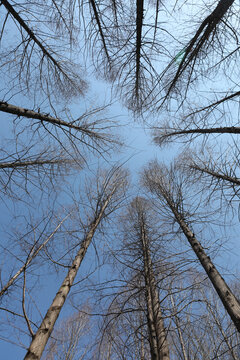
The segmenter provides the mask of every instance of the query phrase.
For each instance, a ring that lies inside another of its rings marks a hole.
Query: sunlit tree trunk
[[[27,353],[25,359],[31,360],[36,359],[40,359],[45,347],[48,340],[53,330],[56,321],[64,304],[78,271],[84,257],[90,244],[96,229],[103,215],[104,209],[103,210],[94,221],[91,225],[89,230],[85,238],[82,243],[80,248],[68,272],[68,273],[58,291],[42,322],[32,341]],[[106,202],[105,207],[108,206]]]
[[[53,330],[56,321],[58,317],[73,284],[75,278],[96,230],[102,219],[106,216],[105,212],[111,201],[115,193],[118,192],[125,180],[123,174],[119,173],[116,177],[116,170],[111,172],[109,177],[106,178],[103,185],[103,189],[97,200],[94,218],[90,225],[82,242],[79,250],[68,272],[44,318],[39,328],[33,338],[25,358],[27,360],[40,359],[49,338]],[[111,184],[111,176],[115,178]]]

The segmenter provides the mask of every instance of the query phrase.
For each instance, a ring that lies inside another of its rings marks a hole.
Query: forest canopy
[[[190,360],[240,360],[239,224],[240,218],[239,195],[240,178],[239,167],[239,66],[238,61],[240,37],[239,1],[233,0],[190,1],[136,0],[52,0],[24,1],[1,0],[0,5],[0,111],[2,122],[0,153],[1,240],[0,271],[0,305],[1,319],[0,342],[4,358],[83,360],[91,359],[106,360]],[[149,143],[139,157],[133,143],[137,139],[141,144]]]

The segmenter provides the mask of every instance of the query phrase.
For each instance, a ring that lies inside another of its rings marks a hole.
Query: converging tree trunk
[[[171,183],[173,178],[173,174],[170,174],[167,168],[162,168],[155,162],[145,173],[145,182],[151,191],[157,195],[159,199],[163,200],[166,206],[170,209],[181,229],[188,241],[213,285],[219,296],[226,310],[230,316],[238,331],[240,332],[240,304],[239,302],[228,286],[225,281],[216,268],[210,258],[205,252],[201,244],[197,239],[195,235],[191,230],[186,222],[182,213],[184,212],[179,210],[183,208],[183,202],[179,203],[180,199],[182,199],[181,186],[175,186]],[[178,198],[178,203],[176,204],[174,200],[174,196],[172,192],[174,188],[179,192],[177,196]]]
[[[140,231],[140,240],[143,258],[144,267],[143,274],[144,272],[145,288],[146,299],[147,309],[147,318],[149,333],[149,339],[151,351],[151,356],[152,360],[169,360],[169,351],[168,346],[166,328],[165,330],[158,291],[152,263],[147,230],[146,223],[144,218],[143,205],[140,198],[136,198],[136,209],[138,213],[138,224]]]
[[[164,325],[163,318],[160,305],[159,296],[156,285],[156,281],[154,275],[152,267],[152,263],[148,246],[146,237],[146,233],[143,225],[141,229],[142,235],[143,252],[144,262],[144,273],[146,289],[146,293],[147,309],[148,317],[149,337],[151,349],[152,360],[169,360],[169,353],[167,340],[166,335],[166,331]]]
[[[56,321],[64,304],[78,271],[84,257],[91,242],[96,229],[103,215],[104,210],[107,205],[108,201],[107,201],[104,206],[103,210],[92,223],[88,232],[82,243],[80,248],[67,274],[55,297],[42,322],[32,341],[25,358],[30,360],[36,359],[40,359],[45,347],[48,340],[53,330]]]
[[[153,139],[156,144],[160,146],[180,139],[182,137],[186,142],[186,135],[195,136],[201,135],[218,134],[233,134],[237,135],[240,134],[240,127],[233,126],[223,127],[213,127],[205,128],[201,126],[202,127],[196,128],[190,128],[174,129],[165,127],[161,128],[155,127],[153,129]]]
[[[106,210],[112,201],[113,196],[120,191],[126,180],[120,172],[116,177],[116,170],[111,173],[112,177],[115,177],[111,183],[111,175],[104,182],[102,191],[97,199],[95,215],[93,220],[90,225],[83,240],[76,256],[66,276],[55,297],[33,339],[24,360],[33,360],[40,359],[49,338],[53,330],[56,321],[64,304],[82,262],[96,230],[101,221],[106,215]]]
[[[44,127],[44,124],[51,124],[57,128],[61,128],[65,132],[74,130],[82,134],[81,140],[84,145],[86,141],[84,137],[91,139],[92,141],[97,140],[107,141],[107,135],[98,130],[97,132],[95,128],[96,122],[88,122],[90,121],[83,118],[87,115],[85,113],[76,120],[70,121],[66,121],[60,118],[54,117],[49,114],[47,114],[31,110],[32,109],[23,108],[6,102],[0,101],[0,111],[6,113],[12,114],[21,117],[29,119],[34,119],[39,120],[42,126]],[[89,112],[89,115],[94,115],[94,112],[99,112],[103,109],[101,108]],[[79,137],[75,136],[75,140]]]

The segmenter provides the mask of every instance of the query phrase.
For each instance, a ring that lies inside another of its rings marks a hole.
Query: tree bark
[[[139,97],[140,85],[140,77],[141,57],[142,37],[143,18],[144,6],[144,1],[142,0],[137,0],[136,3],[136,8],[137,6],[136,13],[136,74],[135,87],[136,95],[137,99]]]
[[[170,197],[164,190],[162,194],[167,202],[176,219],[189,243],[195,253],[213,285],[219,296],[226,310],[230,316],[238,331],[240,332],[240,304],[214,265],[209,256],[207,256],[201,244],[197,239],[186,223],[181,215],[178,211]]]
[[[166,132],[169,130],[167,130],[163,133],[159,135],[155,135],[154,138],[154,142],[157,144],[161,144],[165,142],[169,138],[176,136],[192,134],[200,135],[201,134],[240,134],[240,127],[230,126],[232,127],[226,127],[206,128],[187,129],[177,130]],[[159,130],[156,128],[155,127],[155,131]],[[161,129],[158,131],[161,132]]]
[[[103,217],[106,209],[116,189],[115,186],[108,197],[107,197],[98,213],[96,215],[89,228],[89,230],[85,237],[77,254],[67,274],[44,318],[32,341],[24,360],[36,360],[40,359],[45,347],[48,340],[53,330],[56,321],[64,304],[78,271],[93,237],[98,225]]]
[[[141,237],[142,248],[144,263],[144,272],[146,291],[148,322],[149,333],[151,352],[151,356],[152,360],[170,360],[169,353],[166,330],[165,330],[163,318],[161,310],[160,302],[154,274],[153,269],[146,230],[144,221],[143,216],[140,215]]]
[[[235,177],[233,177],[223,174],[221,174],[217,172],[207,168],[203,168],[199,166],[194,164],[189,166],[190,168],[196,170],[200,172],[205,173],[214,177],[218,179],[219,179],[230,182],[233,184],[240,185],[240,179]]]
[[[58,159],[46,160],[36,159],[31,161],[31,160],[16,161],[10,162],[0,162],[0,169],[7,169],[24,168],[37,166],[50,165],[61,164],[68,161],[60,158]]]
[[[0,101],[0,111],[13,114],[14,115],[21,117],[29,118],[33,119],[37,119],[41,121],[47,122],[60,127],[64,127],[75,130],[79,131],[91,137],[98,138],[102,137],[97,133],[75,124],[71,122],[67,122],[63,120],[53,117],[48,114],[39,113],[29,109],[23,108],[10,104],[6,102]]]

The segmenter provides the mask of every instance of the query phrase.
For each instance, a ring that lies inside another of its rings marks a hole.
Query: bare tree
[[[0,102],[0,111],[15,115],[20,118],[31,119],[30,127],[35,127],[35,131],[41,128],[45,129],[48,133],[52,134],[55,139],[59,139],[58,143],[62,141],[57,132],[57,128],[61,130],[62,135],[69,139],[71,143],[75,142],[75,148],[77,148],[77,142],[79,142],[82,147],[86,146],[90,149],[105,151],[104,147],[109,143],[115,144],[119,143],[113,137],[110,141],[110,135],[107,134],[107,130],[111,128],[111,122],[106,126],[104,119],[94,119],[95,116],[100,116],[104,109],[104,107],[94,109],[82,114],[79,118],[75,119],[71,118],[70,114],[66,114],[68,117],[68,122],[59,118],[53,117],[48,114],[38,112],[10,104],[6,102]],[[37,119],[37,122],[32,121]],[[48,126],[52,126],[52,128]]]
[[[209,315],[206,320],[209,330],[213,328],[213,331],[217,333],[213,334],[210,332],[212,338],[219,339],[223,345],[219,344],[214,344],[215,348],[214,350],[219,357],[223,356],[225,353],[229,353],[233,360],[237,360],[239,358],[236,352],[236,344],[239,340],[238,339],[239,335],[236,332],[232,325],[226,321],[226,315],[222,314],[218,303],[218,299],[215,299],[215,293],[209,294],[209,292],[204,292],[204,287],[201,291],[206,307],[209,313]]]
[[[157,0],[154,4],[150,1],[145,2],[141,0],[134,3],[132,2],[121,1],[99,2],[92,0],[86,3],[82,2],[83,7],[82,14],[85,9],[83,17],[86,24],[85,29],[87,43],[93,58],[93,62],[97,71],[106,79],[114,82],[116,91],[121,97],[127,107],[135,111],[141,112],[147,102],[154,98],[154,85],[158,74],[157,67],[155,60],[160,54],[167,52],[165,45],[158,40],[158,34],[164,33],[164,29],[160,28],[159,14],[162,8],[162,1]],[[84,14],[88,13],[89,17]]]
[[[62,284],[36,333],[33,337],[31,344],[25,357],[25,359],[40,359],[49,338],[53,330],[56,321],[58,317],[73,284],[75,278],[96,230],[102,220],[115,210],[121,202],[123,198],[126,185],[126,172],[118,168],[115,168],[98,179],[94,213],[91,216],[92,218],[86,230],[85,236],[80,245],[77,253]],[[93,193],[91,197],[92,200]]]
[[[203,128],[199,126],[195,128],[178,128],[180,129],[174,128],[161,127],[163,128],[157,127],[153,127],[153,140],[157,145],[161,146],[165,144],[172,143],[176,142],[176,140],[184,142],[190,142],[195,139],[201,135],[208,136],[211,134],[236,134],[236,135],[240,134],[240,128],[235,126],[222,127]]]
[[[17,135],[16,142],[28,131],[32,134],[31,137],[37,141],[45,139],[46,137],[55,144],[62,147],[62,152],[66,152],[66,156],[73,159],[76,163],[78,158],[81,161],[86,162],[87,154],[90,152],[101,154],[103,155],[118,147],[122,143],[113,135],[113,130],[115,126],[114,122],[110,119],[106,120],[105,116],[106,106],[94,108],[85,112],[80,116],[76,118],[72,117],[70,112],[65,112],[66,120],[46,114],[23,108],[4,102],[0,102],[0,111],[14,115],[16,115],[12,119],[16,127],[15,131]],[[26,122],[27,118],[30,120]],[[19,117],[20,120],[16,121]]]
[[[221,302],[216,292],[206,282],[202,282],[200,286],[198,286],[198,303],[192,307],[188,307],[186,313],[178,312],[176,307],[176,313],[173,318],[176,325],[181,332],[181,340],[177,331],[171,331],[170,334],[173,354],[173,358],[184,360],[191,359],[195,359],[202,360],[207,358],[210,359],[229,359],[238,360],[239,356],[238,352],[239,334],[224,308],[221,306]],[[184,343],[185,353],[183,358],[181,348]]]
[[[0,180],[1,196],[5,202],[6,196],[14,200],[19,200],[23,201],[27,198],[36,198],[36,192],[48,193],[55,192],[61,188],[60,183],[61,185],[68,175],[72,174],[82,168],[79,161],[74,161],[74,157],[64,152],[62,148],[50,146],[47,148],[40,150],[39,148],[39,144],[29,144],[29,145],[17,143],[15,148],[11,144],[15,142],[7,141],[0,150]]]
[[[31,141],[37,143],[48,140],[53,143],[52,147],[61,146],[61,158],[71,158],[75,161],[85,162],[90,151],[103,156],[121,143],[112,135],[112,129],[115,125],[104,113],[106,106],[96,107],[79,111],[80,115],[72,115],[69,102],[75,95],[86,94],[86,83],[82,80],[79,67],[73,64],[74,54],[78,47],[75,35],[79,34],[79,26],[76,25],[79,20],[76,14],[77,3],[71,1],[63,3],[50,0],[46,2],[41,0],[37,5],[34,1],[26,4],[20,2],[2,1],[1,12],[4,19],[1,29],[1,57],[0,68],[3,74],[3,85],[0,91],[0,111],[4,114],[12,114],[5,119],[11,119],[15,126],[16,147],[20,137],[27,148],[31,147]],[[83,23],[90,15],[87,10]],[[40,150],[38,149],[34,158],[38,158]],[[11,103],[12,98],[16,98],[15,103]],[[9,32],[14,33],[13,37],[9,36]],[[20,162],[25,162],[23,157]],[[83,62],[83,57],[79,60]],[[59,98],[63,94],[63,99]],[[16,79],[19,83],[17,86]],[[23,104],[27,105],[23,108]]]
[[[147,329],[145,298],[143,291],[140,291],[140,283],[138,287],[137,286],[138,279],[136,277],[125,286],[121,286],[121,289],[114,296],[106,312],[103,314],[104,316],[100,331],[100,342],[98,338],[94,359],[109,359],[114,358],[119,359],[151,359],[148,328]]]
[[[176,86],[187,71],[187,75],[185,83],[182,81],[184,88],[177,92],[185,99],[186,94],[193,78],[196,78],[203,74],[202,67],[209,53],[213,51],[219,56],[217,43],[221,49],[220,52],[220,56],[221,57],[220,63],[224,61],[227,56],[224,56],[223,45],[225,41],[224,37],[226,28],[231,34],[234,39],[239,38],[232,23],[228,20],[231,8],[233,6],[234,0],[225,1],[220,0],[210,14],[203,19],[192,37],[184,47],[170,63],[160,76],[160,81],[165,79],[166,83],[165,87],[166,91],[165,95],[162,101],[164,102],[170,95],[174,91],[176,91]],[[217,60],[212,66],[213,68],[218,65]],[[175,68],[172,75],[171,70],[177,66],[176,72]],[[175,65],[179,60],[179,65]],[[230,57],[232,54],[232,50],[229,55]],[[198,71],[194,68],[200,68]]]
[[[8,281],[2,288],[0,292],[0,297],[4,295],[4,293],[8,291],[10,287],[14,284],[20,275],[25,272],[35,258],[36,258],[40,251],[42,251],[47,245],[52,238],[57,232],[63,223],[70,215],[69,213],[68,215],[63,218],[58,224],[55,229],[50,233],[52,234],[48,235],[41,243],[41,237],[43,237],[43,235],[41,232],[41,236],[37,239],[35,239],[35,241],[31,248],[29,253],[25,262],[21,267]],[[29,236],[29,231],[27,235]],[[36,230],[34,227],[34,231]],[[49,214],[48,217],[49,219]]]
[[[181,347],[181,351],[183,358],[183,360],[188,360],[187,352],[186,351],[186,347],[183,336],[181,327],[180,320],[178,315],[178,311],[176,307],[173,295],[171,293],[170,297],[173,311],[173,318],[176,325],[178,336]]]
[[[151,359],[169,359],[169,350],[167,338],[167,329],[164,320],[162,300],[160,300],[159,289],[162,277],[166,275],[156,271],[157,265],[152,260],[153,254],[156,250],[157,244],[158,233],[154,233],[154,215],[152,214],[150,205],[145,198],[137,197],[131,203],[122,216],[120,228],[122,240],[121,249],[117,249],[113,255],[119,262],[123,268],[121,272],[121,287],[115,295],[108,309],[107,316],[104,322],[104,332],[111,333],[121,324],[129,329],[126,335],[122,336],[121,341],[117,337],[113,339],[116,344],[113,347],[119,346],[123,353],[131,348],[130,353],[137,351],[137,358],[144,358],[145,344],[147,340]],[[113,331],[110,329],[113,325]]]
[[[154,274],[150,251],[150,242],[148,230],[149,225],[149,221],[147,218],[146,203],[144,199],[136,198],[131,207],[132,212],[131,217],[134,222],[134,219],[136,224],[132,223],[138,237],[139,245],[139,250],[142,251],[143,263],[143,273],[145,285],[146,302],[147,312],[147,318],[149,333],[149,339],[152,359],[157,359],[162,360],[169,359],[169,351],[167,341],[167,332],[165,328],[156,281]]]
[[[188,224],[186,218],[186,210],[184,209],[183,196],[181,189],[181,184],[177,183],[176,174],[173,169],[170,170],[163,165],[161,166],[156,162],[149,164],[149,168],[144,171],[144,181],[147,188],[161,201],[161,205],[168,208],[172,214],[175,220],[178,224],[193,250],[211,282],[218,294],[225,308],[232,320],[238,331],[240,331],[240,303],[228,286],[214,265],[212,261],[205,251]]]

